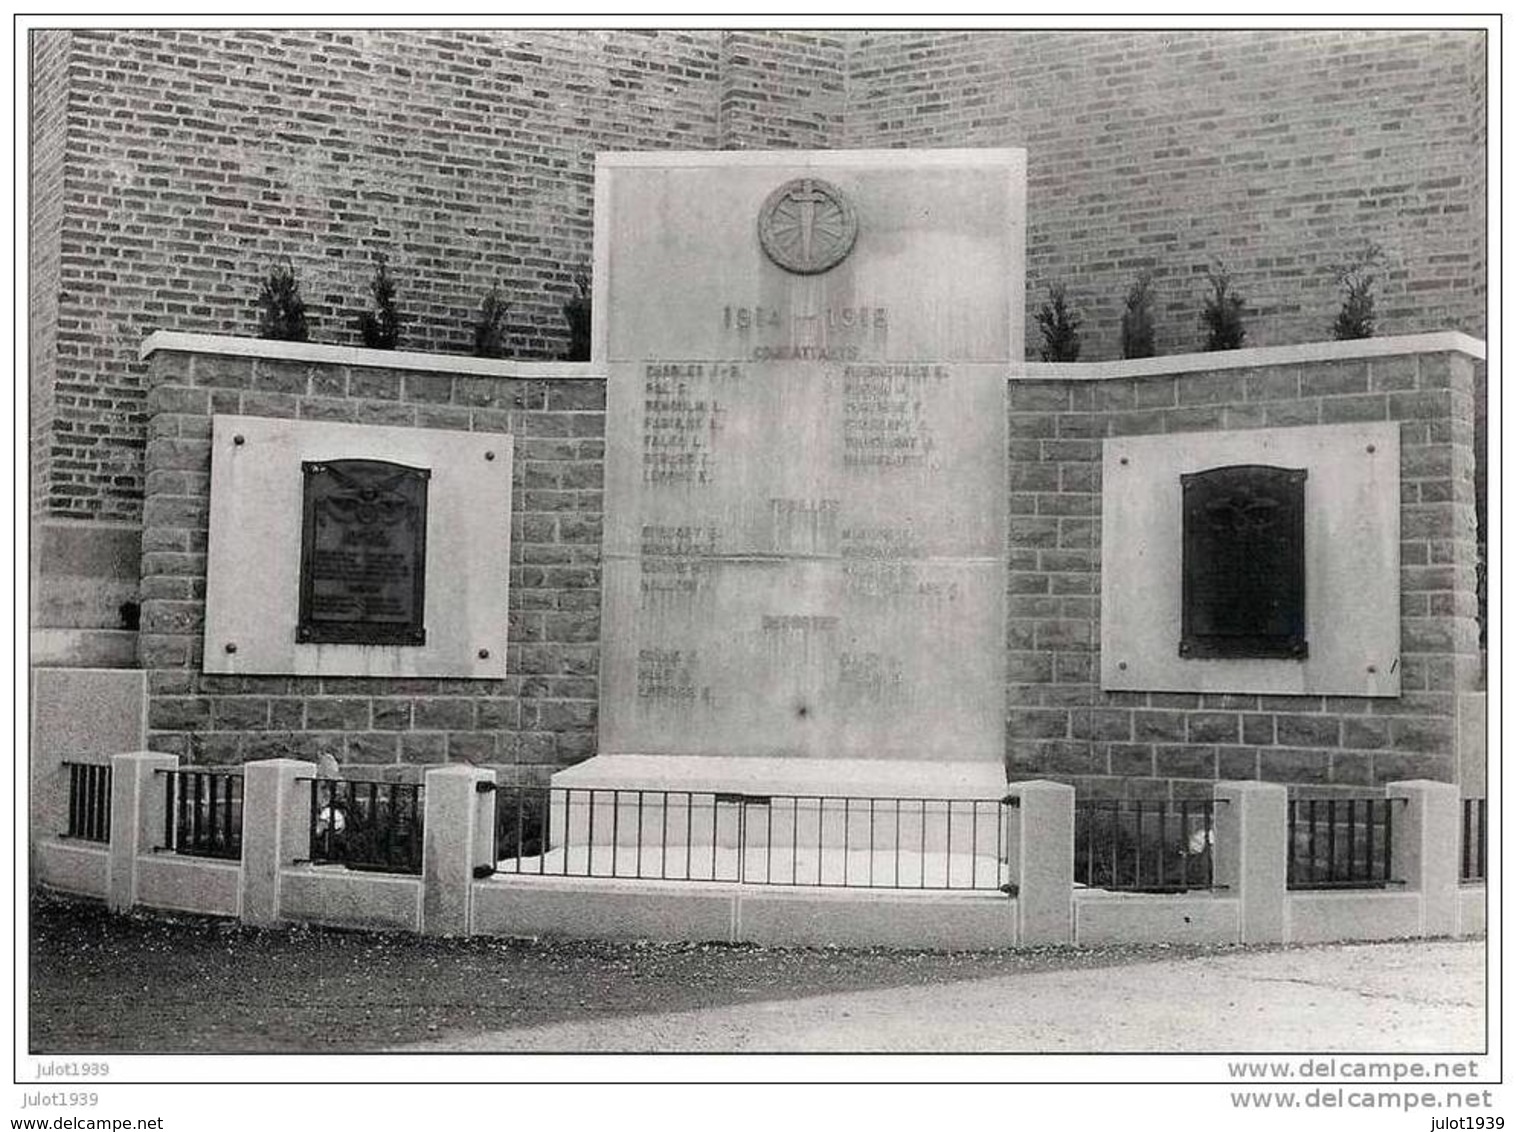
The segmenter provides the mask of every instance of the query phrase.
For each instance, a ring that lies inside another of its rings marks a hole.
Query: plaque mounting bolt
[[[1122,456],[1119,460],[1120,465],[1125,466],[1129,465],[1130,462],[1128,457]]]
[[[1119,661],[1118,664],[1118,669],[1121,671],[1126,671],[1128,666],[1126,661]]]
[[[224,647],[225,652],[228,654],[235,654],[237,651],[237,644],[234,642],[227,642]]]
[[[1367,665],[1367,672],[1370,674],[1375,674],[1378,670],[1376,665]]]
[[[1376,452],[1376,446],[1373,444],[1368,444],[1366,448],[1367,453],[1372,454]]]
[[[478,659],[485,660],[490,657],[490,650],[487,648],[480,648],[477,653]]]
[[[236,446],[243,446],[246,442],[245,436],[241,434],[235,434],[233,437],[233,444]]]
[[[495,452],[492,450],[487,450],[484,454],[485,461],[493,461],[495,458]]]

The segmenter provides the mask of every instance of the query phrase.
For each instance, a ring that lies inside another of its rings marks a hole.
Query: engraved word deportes
[[[785,270],[799,274],[817,274],[833,268],[850,253],[857,235],[857,220],[853,207],[840,190],[826,181],[815,178],[798,178],[782,185],[767,198],[759,213],[758,228],[761,245],[770,259]]]

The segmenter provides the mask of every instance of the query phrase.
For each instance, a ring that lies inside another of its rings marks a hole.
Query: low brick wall
[[[1084,795],[1144,798],[1207,797],[1216,779],[1264,779],[1320,789],[1376,787],[1401,777],[1455,781],[1458,698],[1481,683],[1476,614],[1472,357],[1440,335],[1361,346],[1395,352],[1350,356],[1351,343],[1077,366],[1036,366],[1009,387],[1009,544],[1007,757],[1011,778],[1049,778],[1074,783]],[[1401,697],[1394,698],[1105,692],[1100,689],[1101,439],[1117,436],[1190,433],[1359,421],[1399,421],[1401,438]]]
[[[148,746],[190,762],[227,764],[280,756],[311,759],[328,750],[342,763],[383,766],[464,762],[503,768],[503,778],[536,779],[593,754],[597,699],[604,383],[582,366],[479,363],[473,359],[395,354],[393,367],[353,363],[371,351],[306,348],[302,352],[334,361],[295,360],[181,349],[155,349],[149,357],[149,431],[143,541],[140,665],[149,672]],[[507,677],[501,681],[208,675],[201,672],[209,502],[211,417],[218,413],[504,433],[515,437]]]
[[[1208,797],[1217,779],[1263,779],[1321,791],[1373,788],[1395,779],[1457,780],[1458,698],[1481,685],[1475,590],[1473,379],[1478,344],[1454,334],[1068,366],[1032,366],[1009,382],[1007,768],[1012,779],[1047,778],[1074,784],[1084,795],[1153,798]],[[150,410],[142,580],[141,666],[148,670],[148,746],[195,763],[233,763],[278,756],[312,759],[326,749],[346,764],[371,764],[413,778],[416,764],[463,762],[499,768],[505,780],[535,780],[595,754],[605,386],[591,367],[399,354],[332,348],[167,335],[149,348]],[[1100,689],[1101,438],[1299,425],[1371,420],[1400,422],[1402,498],[1400,698],[1105,692]],[[508,665],[504,680],[228,677],[200,673],[209,503],[210,422],[213,412],[512,433],[515,451]]]

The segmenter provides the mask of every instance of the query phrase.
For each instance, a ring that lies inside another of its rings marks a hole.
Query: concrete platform
[[[798,796],[816,796],[868,798],[998,800],[1006,794],[1005,772],[1000,760],[949,762],[888,759],[831,759],[615,754],[597,756],[552,776],[552,787],[573,789],[720,792]]]

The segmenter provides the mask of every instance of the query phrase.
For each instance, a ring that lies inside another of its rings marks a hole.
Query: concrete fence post
[[[1017,886],[1017,943],[1021,946],[1070,943],[1073,931],[1074,788],[1068,785],[1041,780],[1012,783],[1008,789],[1008,855],[1013,883]]]
[[[460,764],[427,771],[424,781],[424,827],[422,933],[429,935],[469,935],[472,925],[472,890],[476,868],[494,865],[495,780],[493,771]]]
[[[240,905],[242,922],[261,927],[280,921],[280,879],[282,870],[293,862],[310,858],[309,784],[299,780],[315,778],[317,768],[313,762],[280,758],[250,762],[244,766],[243,795],[242,861],[240,880]]]
[[[110,807],[111,832],[108,853],[107,905],[113,911],[128,911],[136,903],[137,859],[139,854],[152,851],[163,830],[165,813],[165,777],[156,772],[176,769],[178,756],[149,751],[115,754],[111,757],[112,779]]]
[[[1240,943],[1277,943],[1286,941],[1287,833],[1287,791],[1283,785],[1252,781],[1218,782],[1214,788],[1215,810],[1213,856],[1213,881],[1240,900]]]
[[[1421,934],[1427,936],[1448,936],[1456,934],[1458,929],[1460,809],[1458,786],[1423,779],[1386,784],[1386,796],[1394,807],[1397,798],[1406,803],[1392,811],[1391,878],[1404,883],[1404,890],[1421,895]]]

